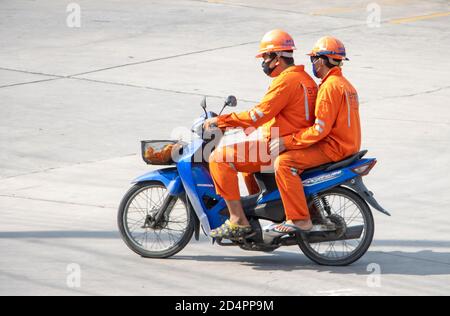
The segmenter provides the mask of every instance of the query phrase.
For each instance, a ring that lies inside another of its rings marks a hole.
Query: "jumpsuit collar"
[[[284,70],[280,75],[290,72],[300,72],[304,71],[304,65],[295,65],[291,66]]]
[[[330,77],[334,75],[335,76],[342,76],[342,69],[339,67],[333,67],[328,73],[322,80],[322,84]]]

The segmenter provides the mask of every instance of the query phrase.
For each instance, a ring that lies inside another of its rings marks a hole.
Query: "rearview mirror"
[[[201,103],[201,107],[205,110],[207,109],[206,97],[204,97]]]
[[[237,101],[236,97],[231,95],[232,96],[228,96],[225,102],[225,105],[229,107],[236,107],[237,105]]]

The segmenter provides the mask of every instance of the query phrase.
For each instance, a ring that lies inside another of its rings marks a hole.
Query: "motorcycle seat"
[[[321,171],[330,172],[342,168],[344,168],[363,158],[368,152],[367,150],[363,150],[356,154],[346,158],[338,162],[334,162],[325,164],[320,166],[305,170],[303,174],[311,173]],[[274,173],[255,173],[255,178],[260,188],[263,195],[278,189],[276,182]]]
[[[327,172],[347,167],[357,161],[361,160],[368,152],[368,150],[363,150],[356,154],[337,162],[328,163],[320,166],[305,170],[304,173],[310,173],[319,171],[323,171]]]

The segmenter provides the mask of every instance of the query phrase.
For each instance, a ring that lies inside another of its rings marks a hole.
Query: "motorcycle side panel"
[[[257,205],[244,209],[246,215],[252,217],[271,221],[276,223],[280,223],[285,221],[285,212],[283,204],[281,200],[276,200],[265,204],[261,204]]]
[[[200,141],[194,141],[185,151],[184,155],[180,160],[177,165],[178,170],[187,195],[206,233],[209,234],[210,230],[218,227],[224,223],[227,218],[220,212],[227,207],[226,206],[225,201],[216,194],[214,184],[210,174],[206,167],[201,164],[192,163],[194,157],[200,153],[203,143]],[[212,208],[208,209],[205,203],[205,198],[215,199],[216,203]]]
[[[196,185],[196,189],[197,195],[200,199],[201,204],[203,209],[207,216],[211,229],[214,229],[220,226],[228,219],[222,211],[227,208],[226,204],[223,198],[217,195],[213,181],[208,169],[203,165],[192,165],[192,171],[193,177]],[[206,199],[211,199],[215,201],[213,205],[208,207],[206,204]]]

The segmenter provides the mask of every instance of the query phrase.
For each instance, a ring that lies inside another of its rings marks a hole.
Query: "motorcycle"
[[[254,232],[249,235],[235,240],[212,240],[221,246],[238,247],[247,251],[272,252],[281,247],[290,246],[298,246],[304,255],[319,265],[336,266],[350,265],[358,260],[368,251],[373,239],[375,227],[373,215],[370,206],[386,215],[391,216],[376,200],[363,181],[363,177],[368,175],[377,162],[376,158],[364,158],[368,152],[365,150],[336,163],[330,163],[305,171],[301,176],[314,228],[308,233],[294,233],[282,236],[271,233],[270,225],[262,227],[264,222],[279,223],[285,221],[285,212],[273,173],[259,173],[255,175],[260,190],[259,194],[242,198],[243,207]],[[207,235],[226,221],[229,215],[225,202],[216,192],[203,151],[212,141],[211,137],[206,137],[202,126],[206,119],[216,117],[216,113],[207,111],[206,98],[201,103],[204,113],[193,126],[192,131],[195,136],[189,143],[182,145],[178,159],[161,162],[149,161],[145,154],[150,150],[154,151],[169,145],[177,145],[176,141],[142,141],[142,151],[144,160],[149,164],[166,165],[163,169],[147,173],[135,179],[132,187],[125,195],[120,205],[118,215],[118,224],[123,240],[132,251],[145,258],[168,258],[183,250],[193,237],[198,241],[202,230]],[[235,96],[230,96],[226,100],[221,112],[228,107],[234,107],[238,104]]]

